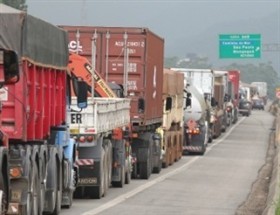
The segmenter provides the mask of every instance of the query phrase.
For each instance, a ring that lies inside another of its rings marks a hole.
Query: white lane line
[[[185,164],[167,173],[152,180],[151,180],[144,184],[134,189],[133,190],[121,195],[110,201],[94,209],[88,211],[82,214],[83,215],[95,215],[110,208],[115,206],[139,193],[156,184],[180,172],[187,167],[199,159],[203,158],[203,156],[197,156],[192,158],[190,158],[192,159]],[[212,148],[221,142],[241,123],[245,118],[244,116],[243,118],[238,121],[234,126],[232,126],[230,130],[228,130],[222,138],[217,140],[215,143],[211,144],[211,146],[207,147],[207,150],[205,154],[209,152]]]

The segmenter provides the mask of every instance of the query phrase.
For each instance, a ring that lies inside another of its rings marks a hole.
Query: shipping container
[[[77,53],[88,58],[92,65],[107,82],[113,82],[122,85],[126,94],[131,100],[131,121],[135,128],[151,125],[162,122],[162,105],[163,71],[164,40],[153,32],[146,28],[122,27],[99,27],[77,26],[59,26],[68,31],[69,39],[69,50]],[[93,59],[92,53],[96,53]],[[93,52],[93,47],[96,52]]]

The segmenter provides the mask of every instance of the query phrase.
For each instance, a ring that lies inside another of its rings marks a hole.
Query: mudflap
[[[113,150],[113,160],[112,179],[112,186],[115,187],[123,187],[123,186],[125,183],[125,175],[126,171],[125,160],[125,141],[123,140],[112,140]]]

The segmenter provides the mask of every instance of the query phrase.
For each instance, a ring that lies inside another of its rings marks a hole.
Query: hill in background
[[[274,69],[280,74],[280,51],[276,52],[262,52],[260,59],[243,59],[239,60],[233,59],[219,59],[219,34],[261,34],[262,44],[276,43],[280,44],[280,22],[279,11],[274,11],[276,12],[267,16],[256,19],[244,20],[238,20],[238,16],[235,22],[227,23],[220,23],[212,26],[207,29],[201,33],[195,36],[190,37],[186,36],[175,39],[170,43],[166,44],[166,53],[167,57],[176,56],[185,57],[187,53],[194,53],[208,58],[210,63],[215,67],[227,65],[233,63],[245,64],[250,63],[254,64],[265,63],[271,61]],[[184,35],[188,35],[187,31]]]

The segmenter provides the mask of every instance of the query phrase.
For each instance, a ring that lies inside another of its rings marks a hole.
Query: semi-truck
[[[78,142],[76,163],[79,167],[79,175],[77,183],[77,188],[75,192],[75,197],[80,198],[86,197],[95,198],[100,198],[106,194],[111,184],[116,187],[123,187],[124,184],[130,182],[132,169],[132,161],[131,150],[129,141],[130,107],[130,100],[126,98],[117,98],[118,92],[114,92],[97,71],[93,70],[92,66],[86,58],[75,53],[70,53],[69,62],[68,67],[72,75],[82,79],[87,82],[88,96],[88,107],[80,112],[75,110],[75,104],[72,103],[71,122],[70,126],[71,134]]]
[[[267,82],[251,82],[251,85],[257,88],[257,91],[256,96],[261,99],[262,99],[265,105],[267,102]]]
[[[217,103],[217,107],[219,114],[218,114],[220,119],[221,125],[221,131],[224,132],[225,132],[228,126],[228,121],[232,119],[231,114],[228,114],[227,109],[228,102],[231,100],[229,100],[228,91],[228,84],[229,80],[228,73],[227,71],[219,70],[213,70],[214,78],[214,85],[215,91],[214,96],[215,100]],[[227,116],[230,115],[230,117]]]
[[[161,134],[161,138],[162,158],[162,166],[165,168],[177,161],[181,158],[183,151],[183,133],[184,95],[184,76],[181,72],[176,72],[166,68],[164,68],[163,91],[163,122],[161,127],[157,131]]]
[[[256,91],[256,87],[252,88],[252,85],[249,84],[244,82],[240,82],[239,95],[239,113],[244,116],[249,116],[251,115],[252,105],[252,98],[254,94],[253,90],[254,91]]]
[[[5,56],[13,57],[9,63],[4,62],[0,69],[0,75],[9,66],[18,79],[16,83],[6,83],[1,94],[1,133],[7,135],[9,141],[1,141],[2,152],[7,150],[1,156],[1,171],[2,206],[5,214],[22,214],[26,215],[47,213],[52,214],[59,214],[61,206],[70,207],[72,203],[72,199],[78,173],[78,168],[74,165],[75,161],[76,143],[74,139],[70,137],[69,123],[70,115],[70,84],[74,86],[78,102],[76,108],[81,109],[87,106],[87,95],[85,82],[71,77],[67,71],[68,59],[68,39],[66,31],[19,10],[0,4],[0,49],[4,54],[3,62],[9,59]],[[6,55],[5,51],[9,51],[12,55]]]
[[[183,146],[184,154],[189,153],[195,153],[204,154],[206,150],[207,144],[212,141],[211,106],[210,102],[213,91],[213,75],[210,70],[204,70],[198,69],[176,68],[171,68],[171,70],[175,71],[184,75],[184,128],[184,139]]]
[[[180,71],[184,73],[187,80],[188,85],[191,85],[196,87],[203,95],[205,99],[207,107],[206,109],[207,113],[207,119],[209,127],[209,136],[208,134],[209,139],[208,142],[211,143],[213,139],[219,137],[221,133],[222,127],[223,117],[223,113],[220,108],[217,104],[216,98],[218,94],[218,92],[215,88],[215,80],[214,73],[212,69],[187,68],[171,68],[171,69],[176,71]]]
[[[162,164],[161,145],[160,147],[161,139],[160,135],[156,130],[162,125],[163,119],[163,102],[162,97],[164,40],[147,28],[123,27],[106,27],[84,26],[59,26],[68,31],[69,39],[69,49],[78,50],[78,54],[87,58],[92,65],[93,69],[97,71],[102,76],[106,83],[111,83],[116,84],[123,89],[123,97],[130,99],[130,128],[131,132],[129,138],[133,156],[135,159],[135,164],[133,167],[132,178],[138,177],[144,179],[148,179],[152,172],[159,172],[161,168]]]

